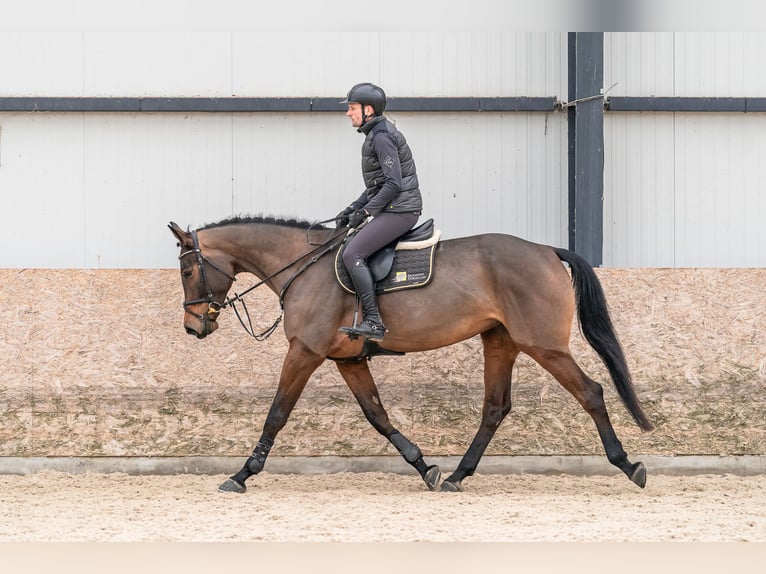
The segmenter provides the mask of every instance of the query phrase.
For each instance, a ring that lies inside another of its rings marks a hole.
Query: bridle
[[[201,285],[206,295],[201,298],[184,301],[183,306],[185,311],[199,319],[206,325],[208,321],[215,321],[222,310],[229,306],[233,309],[244,330],[251,336],[259,341],[265,340],[274,332],[282,320],[284,312],[284,297],[288,288],[297,277],[311,265],[317,262],[322,256],[336,248],[340,242],[333,242],[338,238],[347,234],[348,230],[344,229],[339,233],[334,234],[325,241],[319,244],[308,242],[314,248],[258,282],[239,294],[236,293],[221,303],[215,301],[208,283],[205,265],[207,264],[233,282],[237,279],[222,269],[202,253],[199,243],[198,235],[196,230],[190,232],[193,242],[193,248],[183,252],[179,256],[179,260],[190,255],[196,255]],[[312,256],[286,281],[279,294],[280,314],[273,324],[259,334],[255,333],[248,309],[242,297],[309,256]],[[190,307],[201,303],[208,303],[208,310],[204,313],[195,313]],[[307,230],[307,235],[314,226],[336,220],[338,217],[315,223]],[[237,302],[241,303],[244,315],[247,320],[247,325],[236,306]]]
[[[215,320],[222,309],[227,306],[228,302],[220,303],[214,300],[212,291],[209,286],[205,263],[233,282],[237,279],[223,270],[217,265],[203,254],[200,248],[196,229],[190,233],[193,240],[193,248],[184,252],[179,255],[179,260],[190,255],[196,255],[197,263],[199,270],[200,281],[206,296],[198,299],[184,301],[183,307],[186,312],[205,322],[209,320]],[[202,303],[208,303],[208,310],[204,313],[197,313],[190,309],[190,307]]]

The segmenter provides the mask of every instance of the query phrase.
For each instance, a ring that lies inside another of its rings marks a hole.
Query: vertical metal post
[[[575,169],[576,147],[575,143],[576,125],[575,107],[567,107],[568,138],[568,247],[570,251],[576,251],[575,232],[575,222],[576,186]],[[568,87],[567,102],[573,102],[576,98],[576,61],[576,33],[570,32],[568,36]]]
[[[602,265],[603,247],[603,184],[604,150],[603,122],[604,110],[602,96],[579,102],[568,109],[569,152],[569,247],[585,258],[594,266]],[[603,94],[603,32],[585,33],[570,33],[568,39],[569,75],[569,102]]]

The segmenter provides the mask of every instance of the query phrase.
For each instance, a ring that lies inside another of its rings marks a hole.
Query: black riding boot
[[[363,319],[355,328],[346,327],[339,329],[353,338],[361,336],[373,341],[381,341],[386,331],[379,312],[372,273],[363,261],[359,260],[348,270],[356,292],[361,302]]]

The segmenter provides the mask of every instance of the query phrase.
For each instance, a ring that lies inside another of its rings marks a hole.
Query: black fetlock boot
[[[339,330],[346,333],[352,338],[360,336],[373,341],[382,341],[386,330],[379,312],[372,274],[364,261],[358,260],[349,271],[357,295],[361,302],[363,319],[359,324],[353,327],[344,327]]]

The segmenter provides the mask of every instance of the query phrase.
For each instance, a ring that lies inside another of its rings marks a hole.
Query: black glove
[[[348,216],[354,212],[354,208],[350,206],[341,211],[335,218],[336,222],[336,228],[345,227],[349,224],[349,218]]]
[[[369,215],[364,209],[354,210],[348,218],[348,222],[347,226],[350,228],[355,228],[357,227],[368,218]]]

